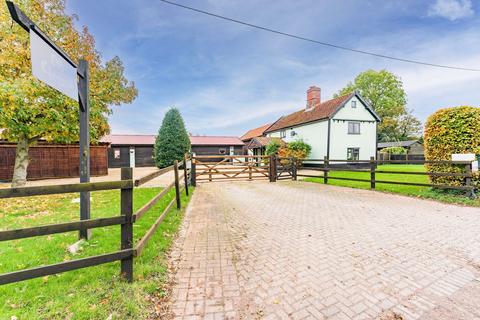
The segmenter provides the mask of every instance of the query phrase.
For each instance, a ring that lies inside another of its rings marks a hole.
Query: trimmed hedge
[[[448,108],[439,110],[430,116],[427,120],[425,127],[425,135],[424,139],[425,153],[426,160],[451,160],[452,153],[469,153],[480,154],[480,108],[467,106],[459,106],[461,107]],[[464,166],[458,166],[434,164],[427,164],[426,166],[428,171],[437,172],[464,172]],[[429,177],[433,183],[461,185],[464,179],[457,177]],[[480,178],[478,172],[473,180],[477,187],[480,185]]]

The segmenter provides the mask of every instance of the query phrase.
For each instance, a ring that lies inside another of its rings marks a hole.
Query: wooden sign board
[[[77,68],[73,66],[66,60],[48,43],[34,30],[30,29],[30,46],[31,54],[32,74],[38,79],[78,102]]]

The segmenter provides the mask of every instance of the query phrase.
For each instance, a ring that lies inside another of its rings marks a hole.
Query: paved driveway
[[[480,210],[370,191],[307,183],[286,181],[274,183],[262,182],[215,183],[203,184],[196,189],[172,257],[174,265],[178,268],[173,296],[172,310],[179,319],[446,319],[480,319]]]

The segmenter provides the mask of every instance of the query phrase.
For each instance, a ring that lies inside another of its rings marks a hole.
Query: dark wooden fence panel
[[[30,147],[29,153],[30,161],[27,173],[28,180],[52,178],[56,178],[79,177],[79,145],[39,145]],[[0,181],[11,181],[13,174],[15,159],[16,146],[12,144],[0,145]],[[90,146],[91,159],[90,162],[92,176],[108,175],[108,158],[106,146]]]

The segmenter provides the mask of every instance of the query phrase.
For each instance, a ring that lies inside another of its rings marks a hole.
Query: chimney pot
[[[307,91],[307,103],[306,108],[307,110],[315,107],[319,105],[320,105],[321,101],[321,88],[320,88],[316,86],[311,86]]]

